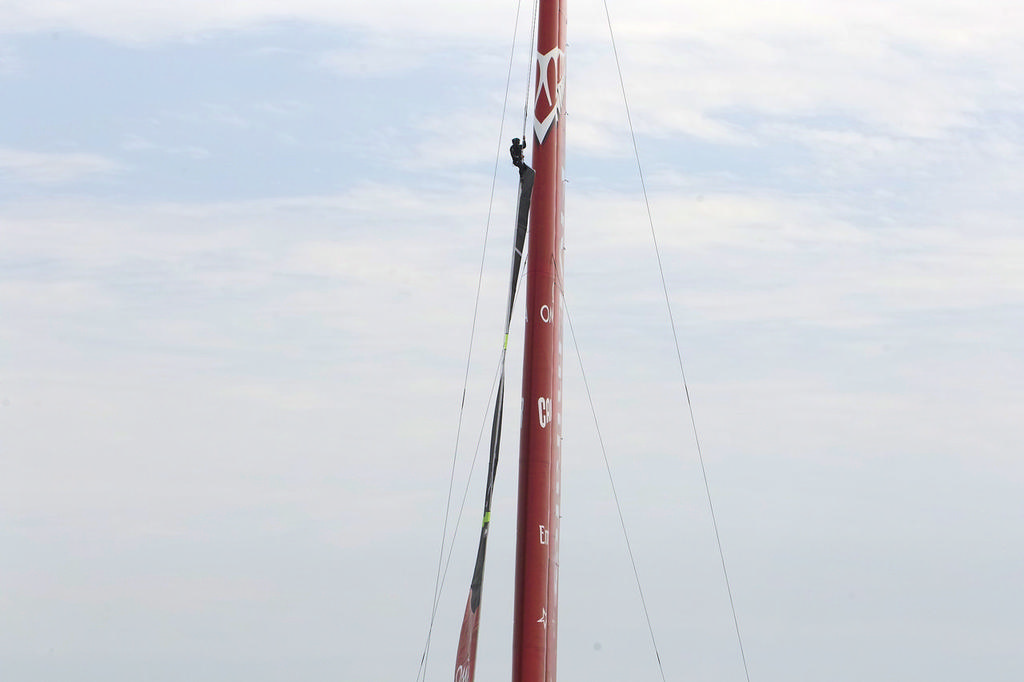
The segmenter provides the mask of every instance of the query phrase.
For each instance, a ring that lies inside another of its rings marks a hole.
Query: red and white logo
[[[562,111],[565,80],[565,53],[556,46],[546,54],[537,53],[537,85],[534,112],[534,125],[535,133],[539,142],[543,143],[550,129],[557,121]]]

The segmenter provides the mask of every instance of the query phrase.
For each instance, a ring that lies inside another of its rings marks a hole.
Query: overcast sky
[[[483,280],[452,506],[458,513],[498,357],[517,176],[504,151],[522,127],[531,7],[522,8],[504,131],[501,114],[517,7],[514,0],[271,1],[0,0],[0,678],[7,682],[414,681],[426,637],[482,253]],[[609,1],[752,682],[1019,681],[1024,678],[1024,226],[1024,4],[991,0]],[[668,681],[743,682],[743,674],[600,0],[572,0],[569,23],[566,293]],[[567,336],[559,671],[563,680],[660,680],[571,340]],[[510,390],[483,609],[478,680],[509,679],[518,387]],[[450,680],[484,493],[478,462],[434,628],[427,680]],[[522,312],[517,312],[509,375],[519,378]],[[495,157],[500,157],[490,231],[484,240]]]

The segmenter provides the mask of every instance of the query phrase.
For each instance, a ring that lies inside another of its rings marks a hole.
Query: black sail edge
[[[525,246],[535,171],[522,161],[522,149],[518,139],[513,142],[512,151],[513,163],[518,167],[520,176],[514,245],[501,362],[500,376],[492,420],[487,477],[482,524],[474,570],[459,640],[455,672],[455,682],[472,682],[474,678],[485,560],[494,485],[499,457],[503,411],[505,379],[505,358],[512,313],[517,291]]]

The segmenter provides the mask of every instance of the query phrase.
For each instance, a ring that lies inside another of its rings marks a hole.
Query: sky
[[[452,470],[449,535],[465,499],[432,632],[426,680],[450,679],[475,550],[484,462],[474,464],[500,349],[517,176],[506,157],[510,137],[521,135],[529,69],[530,4],[460,0],[173,2],[113,0],[0,0],[0,680],[33,681],[415,680],[427,636]],[[1024,68],[1024,5],[984,0],[608,1],[751,682],[1019,681],[1024,675],[1024,460]],[[585,371],[667,680],[745,681],[602,3],[574,0],[568,8],[566,307],[572,318],[565,369],[559,664],[562,679],[660,680],[583,380]],[[517,410],[509,409],[492,522],[477,679],[508,679],[510,660]],[[519,376],[523,312],[516,311],[508,375]]]

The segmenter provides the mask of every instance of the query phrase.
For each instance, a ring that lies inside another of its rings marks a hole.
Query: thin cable
[[[750,676],[732,589],[729,577],[717,519],[708,478],[684,367],[665,274],[658,243],[635,133],[631,118],[627,95],[607,0],[602,0],[605,12],[629,129],[652,237],[656,253],[661,282],[672,331],[676,354],[681,376],[707,499],[727,592],[746,681],[750,682]]]
[[[562,279],[555,263],[555,272],[571,336],[578,361],[585,389],[613,496],[627,550],[631,563],[643,611],[662,681],[666,682],[666,678],[652,623],[641,582],[638,568],[631,545],[628,532],[614,480],[600,426],[594,402],[587,378],[581,353],[575,334],[564,291]]]
[[[451,501],[465,408],[465,403],[480,299],[489,232],[493,210],[493,204],[499,163],[503,149],[504,129],[513,68],[522,0],[518,0],[508,67],[498,139],[498,149],[495,157],[482,252],[480,263],[466,364],[450,477],[439,557],[434,590],[433,604],[424,649],[416,679],[425,679],[433,628],[435,624],[440,591],[443,583],[442,567],[451,508]]]
[[[453,542],[449,544],[447,557],[444,563],[444,569],[441,579],[441,589],[443,589],[453,555],[454,545],[454,539],[460,528],[470,488],[475,465],[478,459],[483,436],[486,431],[490,409],[490,396],[494,395],[495,391],[507,354],[507,347],[503,347],[498,366],[495,371],[494,377],[490,388],[488,402],[484,412],[484,418],[478,436],[467,480],[453,532]],[[525,268],[518,279],[520,285],[525,276]],[[434,607],[436,609],[441,597],[438,593]]]
[[[484,410],[483,417],[476,444],[473,450],[474,454],[467,477],[465,486],[452,534],[452,541],[448,545],[448,554],[443,560],[443,571],[440,577],[440,584],[435,594],[432,608],[435,613],[438,607],[453,556],[455,540],[459,530],[468,498],[473,474],[475,470],[475,465],[478,460],[483,436],[486,431],[492,398],[495,394],[495,390],[507,355],[507,344],[503,344],[498,365],[495,370],[491,386],[488,393],[488,400]],[[423,657],[421,661],[421,673],[425,681],[426,675],[426,659],[428,655],[429,639],[425,646]],[[517,287],[521,285],[526,273],[525,267],[519,277]]]
[[[447,558],[442,552],[443,571],[439,575],[439,583],[435,593],[432,608],[432,614],[436,614],[452,557],[455,544],[454,540],[457,535],[467,500],[472,477],[479,454],[481,442],[487,426],[490,403],[490,396],[494,394],[500,372],[500,362],[488,394],[488,401],[484,411],[483,421],[474,450],[474,455],[472,460],[458,514],[453,528],[452,539],[448,546]],[[426,676],[426,666],[429,650],[431,631],[428,631],[428,637],[421,660],[421,668],[417,676],[418,680],[422,674],[424,681]],[[501,362],[504,362],[504,352],[503,350]]]
[[[458,532],[466,505],[476,463],[479,457],[481,443],[488,424],[488,414],[490,410],[490,396],[494,395],[501,372],[501,367],[505,361],[506,351],[502,350],[501,357],[490,389],[488,402],[485,410],[484,417],[478,437],[474,453],[459,509],[453,532],[453,540],[450,544],[441,581],[443,588],[454,551],[454,539]]]

